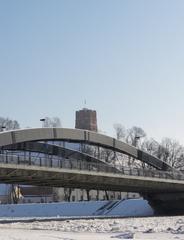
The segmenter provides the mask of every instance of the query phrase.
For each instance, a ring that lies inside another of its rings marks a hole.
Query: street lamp
[[[42,126],[44,129],[45,125],[45,120],[47,119],[43,118],[39,120],[42,122]]]
[[[136,148],[138,145],[138,141],[140,140],[141,136],[135,136],[135,140],[134,145]]]
[[[5,126],[1,126],[1,132],[5,131],[3,130],[7,128]]]
[[[49,161],[48,156],[45,152],[44,156],[45,154],[45,159],[44,159],[46,166],[50,163],[47,162]],[[43,118],[39,120],[42,122],[42,128],[46,127],[45,126],[45,124],[46,118]],[[45,142],[45,147],[47,142],[47,141],[43,141]]]

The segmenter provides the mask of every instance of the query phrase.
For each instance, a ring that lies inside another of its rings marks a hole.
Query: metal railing
[[[184,174],[178,171],[171,171],[173,172],[167,171],[162,171],[149,169],[133,168],[124,167],[122,168],[118,165],[103,164],[99,162],[88,162],[80,160],[74,159],[73,160],[69,159],[52,157],[48,155],[44,157],[29,156],[17,155],[6,153],[4,154],[0,154],[0,163],[9,164],[23,165],[30,166],[36,166],[52,168],[74,169],[98,172],[109,173],[120,174],[132,176],[138,176],[156,178],[168,179],[179,180],[184,180]]]

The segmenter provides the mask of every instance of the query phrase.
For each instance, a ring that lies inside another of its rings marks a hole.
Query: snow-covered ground
[[[159,217],[139,218],[113,219],[98,220],[100,219],[88,220],[78,220],[56,221],[40,222],[36,221],[31,223],[18,223],[0,224],[0,240],[30,240],[34,239],[45,240],[58,240],[83,240],[83,239],[87,240],[94,239],[92,240],[123,239],[157,239],[161,240],[168,239],[170,240],[179,239],[179,240],[184,239],[184,216],[178,216],[176,217]]]

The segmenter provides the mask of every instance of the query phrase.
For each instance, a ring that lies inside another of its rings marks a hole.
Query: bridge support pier
[[[158,193],[144,194],[143,197],[148,201],[150,205],[153,209],[155,213],[155,215],[183,215],[184,213],[184,192],[180,192],[182,193]]]

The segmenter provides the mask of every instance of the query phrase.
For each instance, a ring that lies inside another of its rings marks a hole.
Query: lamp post
[[[7,128],[5,126],[1,126],[0,128],[0,132],[3,132],[4,128],[5,129]],[[0,152],[1,153],[5,152],[4,151],[3,148]]]
[[[49,166],[49,161],[48,156],[45,151],[44,158],[44,164],[46,164],[46,166]],[[42,123],[42,128],[46,127],[45,126],[45,124],[46,118],[41,118],[40,120]],[[45,142],[45,147],[47,142],[47,141],[43,141]]]
[[[134,145],[136,147],[138,147],[138,141],[139,141],[141,137],[139,136],[135,136],[135,140]]]
[[[1,127],[1,132],[5,131],[3,130],[7,128],[5,126],[1,126],[0,129]]]
[[[46,127],[45,126],[45,120],[47,119],[43,118],[39,120],[42,122],[42,128]]]

